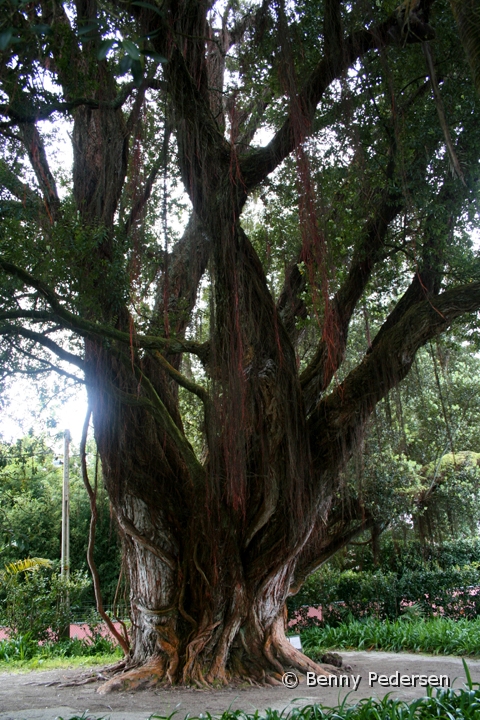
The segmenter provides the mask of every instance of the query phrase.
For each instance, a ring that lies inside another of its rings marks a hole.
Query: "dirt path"
[[[89,718],[107,717],[111,720],[146,720],[152,714],[169,715],[176,710],[176,720],[182,720],[187,713],[194,716],[207,711],[217,715],[229,708],[241,708],[248,712],[273,708],[281,710],[288,706],[311,704],[317,702],[329,706],[335,705],[349,692],[352,705],[362,697],[381,697],[387,693],[399,698],[408,699],[425,695],[426,689],[415,676],[446,676],[455,687],[461,687],[465,679],[462,663],[459,658],[371,652],[342,652],[343,662],[351,667],[346,677],[350,687],[332,687],[308,686],[306,677],[302,677],[296,688],[280,687],[253,688],[249,686],[214,690],[199,690],[180,688],[153,691],[148,690],[101,695],[96,692],[100,682],[73,687],[61,687],[49,684],[56,681],[67,682],[78,679],[85,674],[85,670],[38,671],[21,674],[0,673],[0,720],[54,720],[60,716],[64,720],[87,713]],[[474,682],[480,682],[480,660],[470,660],[468,664]],[[403,677],[404,686],[394,687]],[[406,682],[415,683],[416,687],[405,686]],[[377,680],[368,673],[375,673],[379,676]],[[387,676],[387,680],[379,681],[382,675]]]

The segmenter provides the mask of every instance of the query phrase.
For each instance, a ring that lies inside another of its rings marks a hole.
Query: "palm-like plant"
[[[21,573],[33,572],[37,571],[41,567],[51,567],[52,564],[50,560],[43,558],[27,558],[14,562],[6,563],[4,571],[0,572],[0,579],[4,580],[6,576],[11,575],[9,576],[17,575]]]

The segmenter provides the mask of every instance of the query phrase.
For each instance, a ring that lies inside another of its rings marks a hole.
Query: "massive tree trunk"
[[[375,405],[406,375],[420,346],[445,329],[456,317],[480,307],[480,283],[437,294],[443,263],[434,264],[431,252],[420,259],[409,290],[387,319],[359,366],[326,393],[345,355],[350,320],[376,265],[386,256],[385,239],[389,226],[405,209],[406,201],[392,180],[396,170],[396,137],[387,152],[384,188],[369,192],[370,204],[345,277],[333,298],[324,297],[323,326],[312,360],[300,375],[296,347],[295,319],[304,311],[301,295],[306,282],[295,263],[289,271],[277,305],[270,291],[262,264],[239,220],[248,195],[291,153],[296,150],[301,181],[309,180],[303,146],[324,90],[366,53],[396,40],[397,16],[341,39],[341,22],[333,22],[335,35],[301,89],[287,88],[290,95],[283,124],[267,147],[242,149],[256,131],[253,112],[236,138],[234,116],[230,113],[231,139],[225,139],[225,111],[234,105],[221,102],[226,51],[255,20],[251,17],[212,40],[207,3],[192,0],[179,7],[172,1],[164,15],[145,2],[128,9],[159,55],[167,58],[161,84],[148,77],[119,90],[106,60],[97,61],[99,38],[80,43],[62,7],[45,3],[45,17],[51,22],[57,75],[73,117],[73,198],[87,238],[74,263],[76,315],[69,311],[50,287],[5,260],[0,267],[34,289],[51,312],[43,317],[85,337],[83,368],[105,483],[122,535],[132,611],[131,651],[125,673],[108,682],[105,689],[151,683],[216,683],[236,677],[276,683],[286,667],[329,673],[294,649],[285,637],[285,601],[312,571],[374,520],[359,503],[340,508],[338,477],[360,441]],[[120,202],[125,200],[129,155],[148,85],[162,94],[164,136],[175,133],[179,169],[193,208],[184,236],[166,257],[171,274],[163,273],[155,293],[148,334],[137,331],[132,297],[127,297],[125,276],[131,268],[123,255],[134,246],[131,234],[151,191],[155,167],[142,194],[132,201],[131,217],[120,227]],[[177,390],[179,385],[198,397],[203,407],[206,452],[200,462],[184,433]],[[209,340],[202,344],[184,338],[206,264],[213,282]],[[32,162],[43,183],[49,219],[61,217],[53,180],[42,171],[43,154],[31,152],[36,133],[28,133]],[[298,262],[318,258],[311,196],[300,209],[305,225]],[[202,362],[206,379],[199,385],[180,372],[182,353],[194,353]],[[415,156],[401,181],[423,173],[438,147],[433,141]],[[2,329],[36,341],[72,362],[74,357],[25,328]],[[77,0],[78,24],[90,22],[98,14],[94,0]],[[327,9],[338,19],[340,3],[331,1]],[[130,92],[133,98],[127,114],[124,104]],[[417,25],[412,42],[423,38]],[[12,181],[11,193],[24,192]]]

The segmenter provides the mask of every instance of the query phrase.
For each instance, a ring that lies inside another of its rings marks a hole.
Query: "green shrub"
[[[115,654],[122,655],[121,651],[114,641],[107,637],[96,636],[92,638],[80,639],[76,638],[40,644],[29,634],[23,636],[19,635],[6,640],[0,641],[0,662],[22,662],[37,658],[58,658],[91,657]]]
[[[57,640],[66,626],[70,624],[70,608],[74,608],[76,602],[90,582],[83,572],[74,572],[68,581],[61,577],[55,564],[36,558],[11,564],[7,566],[1,577],[3,597],[0,608],[0,624],[5,625],[13,638],[20,637],[29,638],[35,643],[48,640]],[[65,600],[68,596],[68,606]]]
[[[299,615],[303,624],[307,624],[307,608],[311,606],[322,606],[323,622],[333,625],[341,623],[350,617],[356,618],[371,617],[396,619],[413,603],[424,617],[444,616],[457,619],[468,618],[474,619],[480,611],[480,594],[473,589],[480,585],[480,572],[478,562],[461,568],[457,567],[442,569],[425,566],[415,570],[404,569],[401,575],[391,572],[364,572],[349,570],[342,572],[335,568],[327,567],[309,577],[298,594],[288,599],[289,617],[293,618]]]
[[[394,572],[399,577],[406,571],[412,571],[426,569],[446,569],[457,566],[462,567],[480,562],[480,538],[475,537],[446,540],[440,544],[434,543],[424,543],[412,538],[407,541],[400,541],[393,536],[392,532],[386,531],[380,538],[380,550],[378,556],[378,567],[374,565],[372,543],[345,546],[328,564],[335,567],[340,571],[349,570],[376,572],[380,570],[384,573]]]
[[[356,620],[333,627],[328,625],[321,628],[309,628],[302,632],[302,643],[305,653],[315,659],[320,658],[325,650],[338,649],[379,650],[391,652],[411,651],[435,654],[468,656],[480,655],[480,618],[476,620],[454,620],[445,618],[421,619],[398,619],[394,621],[371,618],[362,620]]]
[[[0,661],[7,662],[14,660],[19,660],[23,661],[31,659],[38,653],[38,644],[29,633],[23,636],[17,636],[6,640],[0,641]]]

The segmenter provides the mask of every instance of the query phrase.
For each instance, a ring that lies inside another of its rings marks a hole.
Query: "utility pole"
[[[64,433],[64,447],[63,470],[62,514],[61,553],[61,576],[68,580],[70,572],[69,530],[69,447],[71,439],[70,433],[67,428]]]
[[[69,535],[69,447],[71,439],[70,433],[67,428],[64,433],[63,481],[62,504],[62,522],[61,545],[61,577],[68,581],[70,573],[70,558]],[[68,622],[62,633],[62,638],[70,638],[70,623]],[[64,598],[66,615],[68,618],[69,612],[69,598],[67,593]]]

